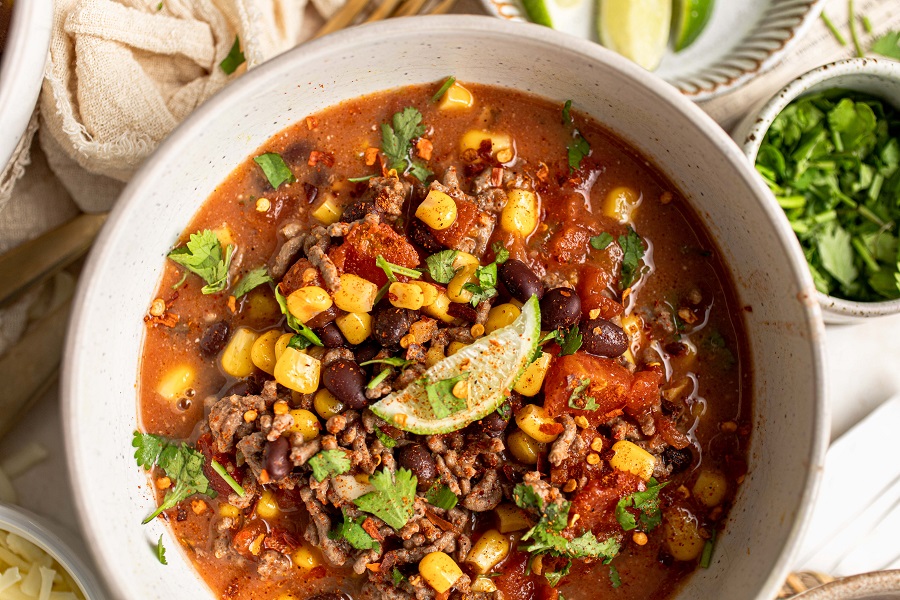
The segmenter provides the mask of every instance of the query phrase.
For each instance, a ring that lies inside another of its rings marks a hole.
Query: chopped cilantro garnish
[[[293,183],[296,179],[293,173],[279,154],[271,152],[258,156],[253,159],[260,167],[272,187],[276,189],[285,182],[289,183]]]
[[[562,112],[562,124],[565,125],[572,123],[572,118],[570,113],[572,104],[572,100],[570,99],[564,103],[564,106]]]
[[[617,569],[613,564],[609,564],[609,577],[611,584],[613,588],[617,588],[621,586],[621,579]]]
[[[298,350],[303,350],[314,344],[311,341],[302,335],[296,334],[290,338],[286,347]]]
[[[395,447],[397,443],[395,439],[386,434],[376,425],[374,429],[377,438],[381,442],[383,446],[390,449]]]
[[[551,586],[556,587],[564,576],[568,575],[570,571],[572,564],[571,560],[567,562],[564,568],[558,571],[545,571],[544,576],[548,582]]]
[[[412,145],[411,140],[425,134],[425,127],[421,124],[422,116],[420,112],[413,107],[408,107],[399,112],[394,114],[392,118],[392,124],[381,124],[382,140],[382,150],[387,159],[387,167],[401,173],[409,172],[413,176],[424,182],[432,173],[421,163],[411,158]]]
[[[711,563],[712,555],[715,545],[717,536],[717,532],[714,528],[711,538],[705,542],[700,561],[700,566],[703,568],[708,568]]]
[[[387,378],[391,373],[390,369],[383,369],[367,384],[366,388],[371,390],[375,388]]]
[[[376,259],[376,265],[383,270],[389,281],[393,282],[397,281],[395,273],[415,279],[419,279],[422,275],[421,271],[401,266],[387,261],[383,256],[379,254]]]
[[[360,176],[361,177],[348,178],[347,181],[352,183],[356,183],[360,182],[367,181],[372,178],[378,176],[375,174],[370,174],[372,175]]]
[[[399,357],[386,357],[388,358],[374,359],[360,363],[360,366],[366,366],[372,364],[385,364],[396,367],[404,367],[409,365],[416,361],[403,359]]]
[[[216,473],[231,487],[238,496],[243,498],[246,492],[243,488],[226,470],[221,464],[214,460],[211,461],[211,466]]]
[[[354,502],[360,510],[377,516],[390,526],[398,530],[402,528],[414,514],[414,501],[416,494],[417,479],[408,469],[400,468],[395,474],[385,469],[370,476],[369,481],[376,489],[354,500]]]
[[[633,508],[639,512],[640,528],[644,531],[650,531],[659,525],[662,519],[659,498],[659,492],[667,483],[658,483],[655,478],[651,478],[645,491],[635,492],[619,500],[616,506],[616,517],[623,530],[628,531],[638,528],[638,520],[629,508]]]
[[[427,502],[432,505],[445,510],[449,510],[455,507],[458,502],[458,498],[454,492],[447,486],[439,483],[434,483],[427,492],[425,497]]]
[[[213,497],[218,494],[211,488],[203,470],[205,459],[203,454],[191,448],[185,443],[171,443],[161,436],[145,434],[135,431],[132,444],[135,449],[134,457],[139,465],[148,470],[155,465],[164,471],[167,477],[175,481],[175,485],[168,490],[161,505],[141,523],[146,524],[164,511],[174,507],[180,502],[197,493]]]
[[[394,567],[391,572],[391,581],[395,587],[399,587],[407,578],[400,572],[398,568]]]
[[[431,99],[432,103],[438,102],[455,82],[456,80],[454,76],[449,76],[443,83],[441,86]]]
[[[628,232],[618,238],[618,243],[623,253],[621,266],[620,289],[624,290],[630,287],[639,276],[640,274],[639,266],[645,252],[645,247],[643,241],[630,226]]]
[[[614,241],[614,237],[610,234],[606,232],[602,232],[600,235],[594,236],[590,238],[590,244],[594,249],[599,250],[604,250]]]
[[[239,66],[245,62],[245,57],[241,49],[239,37],[236,34],[234,42],[228,54],[220,63],[220,68],[227,74],[233,74]],[[159,3],[157,11],[162,8],[162,3]]]
[[[173,249],[168,255],[169,259],[202,278],[208,284],[201,289],[203,294],[210,294],[222,291],[227,287],[228,272],[235,247],[229,244],[223,252],[222,245],[214,232],[207,229],[191,235],[185,246]]]
[[[561,329],[557,329],[557,340],[561,349],[560,356],[570,355],[575,353],[581,346],[583,341],[582,335],[578,326],[574,326],[565,330]]]
[[[239,298],[243,296],[260,285],[273,281],[272,277],[269,275],[266,267],[262,266],[250,271],[243,275],[238,283],[235,287],[232,294],[235,298]]]
[[[581,166],[581,161],[586,157],[590,155],[591,151],[590,145],[582,135],[576,128],[573,132],[573,136],[572,140],[567,147],[568,164],[571,171],[577,171]]]
[[[343,521],[337,528],[327,533],[330,540],[337,540],[343,538],[356,550],[373,550],[380,551],[381,547],[379,542],[374,539],[361,525],[367,517],[361,516],[354,520],[348,515],[346,509],[342,509]]]
[[[579,410],[597,410],[599,406],[594,398],[590,396],[584,396],[584,393],[591,383],[590,378],[583,378],[575,388],[571,394],[568,401],[568,407]]]
[[[470,372],[466,371],[456,376],[446,379],[431,383],[427,383],[425,387],[428,399],[432,408],[435,418],[441,419],[466,409],[467,405],[466,399],[456,397],[452,392],[454,385],[460,381],[468,379]]]
[[[446,284],[451,280],[454,274],[453,264],[459,252],[458,250],[443,250],[426,258],[426,265],[429,273],[433,280],[439,283]]]
[[[503,264],[509,257],[509,251],[497,242],[492,247],[495,253],[495,261],[485,266],[478,266],[475,273],[478,283],[465,283],[462,288],[472,293],[472,297],[470,302],[473,307],[477,307],[482,301],[490,299],[498,294],[496,287],[498,280],[498,265]]]
[[[896,60],[900,60],[900,31],[889,31],[884,34],[875,40],[871,47],[871,51]]]
[[[156,556],[159,562],[163,565],[168,565],[167,560],[165,555],[166,551],[163,542],[163,535],[161,534],[158,540],[156,547]]]
[[[280,291],[279,285],[274,285],[274,291],[276,299],[283,314],[285,315],[288,326],[315,346],[325,346],[320,338],[309,327],[302,323],[289,311],[286,298]],[[299,349],[299,341],[294,347]]]
[[[313,469],[313,476],[317,481],[322,481],[329,477],[340,475],[349,471],[352,465],[350,458],[344,450],[337,449],[321,451],[309,459],[307,463]]]

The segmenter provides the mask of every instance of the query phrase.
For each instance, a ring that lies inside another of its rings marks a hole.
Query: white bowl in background
[[[460,80],[514,88],[558,101],[571,100],[647,157],[685,194],[729,265],[748,330],[754,392],[754,427],[749,457],[750,467],[709,568],[696,570],[677,597],[683,599],[770,600],[781,587],[815,496],[828,438],[822,347],[824,332],[810,274],[782,211],[739,149],[707,115],[665,82],[596,44],[537,26],[472,15],[394,19],[339,32],[290,51],[247,73],[203,105],[164,142],[127,186],[98,240],[81,279],[64,354],[62,388],[67,457],[84,534],[110,586],[124,599],[213,598],[161,521],[139,525],[155,505],[145,473],[134,463],[131,439],[137,425],[136,386],[144,328],[143,318],[163,271],[165,255],[199,207],[231,171],[273,135],[307,115],[347,99],[398,86],[443,80],[450,72]],[[165,536],[169,565],[161,568],[150,548],[161,533]],[[474,50],[491,60],[472,60]]]
[[[770,99],[764,101],[749,111],[746,116],[733,130],[732,137],[741,146],[752,166],[756,163],[757,154],[767,132],[775,118],[794,100],[804,95],[831,89],[840,88],[863,92],[886,101],[900,111],[900,63],[889,59],[851,58],[816,68],[794,80]],[[877,302],[864,302],[842,299],[816,291],[825,322],[835,324],[858,322],[867,318],[900,313],[900,299]]]
[[[70,574],[81,590],[87,600],[102,600],[106,597],[97,581],[93,572],[83,560],[71,550],[55,532],[39,517],[21,508],[0,504],[0,531],[11,532],[38,546],[46,552],[64,569]]]
[[[794,597],[794,600],[900,600],[900,570],[890,570],[856,575],[839,579],[813,589]]]
[[[0,51],[0,170],[1,172],[12,156],[27,127],[35,107],[40,90],[49,46],[53,16],[53,0],[19,0],[13,4],[11,23],[4,46]]]

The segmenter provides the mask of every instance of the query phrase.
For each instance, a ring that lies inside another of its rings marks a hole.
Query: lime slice
[[[690,46],[701,34],[708,22],[713,12],[714,0],[676,0],[675,9],[675,52],[680,51]]]
[[[672,0],[598,0],[598,33],[600,42],[608,48],[622,55],[648,70],[654,70],[659,64],[667,48],[671,26]]]
[[[552,28],[553,26],[552,20],[545,0],[521,0],[528,19],[534,23],[546,26]]]
[[[370,407],[373,413],[400,429],[422,435],[445,433],[457,430],[488,415],[500,406],[520,375],[528,365],[540,339],[540,311],[537,298],[533,297],[524,304],[520,315],[513,323],[479,339],[429,368],[420,378],[402,390],[393,393]],[[436,415],[426,386],[452,380],[465,380],[468,389],[465,400],[447,397],[450,404],[460,402],[460,409],[442,418]]]

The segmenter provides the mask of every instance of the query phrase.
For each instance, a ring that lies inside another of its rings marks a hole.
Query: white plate
[[[688,48],[677,54],[669,50],[655,73],[676,87],[685,95],[696,101],[710,99],[740,86],[751,78],[768,70],[780,60],[820,14],[826,0],[717,0],[711,19],[698,39]],[[596,0],[576,0],[572,6],[564,6],[572,0],[546,0],[555,29],[597,42]],[[480,0],[489,14],[509,20],[526,20],[521,0]]]

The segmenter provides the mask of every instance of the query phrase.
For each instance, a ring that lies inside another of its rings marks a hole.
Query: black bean
[[[366,407],[368,403],[364,393],[366,378],[362,368],[354,361],[343,358],[339,358],[325,366],[322,377],[324,386],[339,400],[352,409],[361,409]]]
[[[289,458],[290,450],[290,443],[286,437],[280,437],[273,442],[267,442],[265,449],[265,468],[271,479],[278,480],[284,477],[291,472],[293,465]]]
[[[208,327],[205,331],[199,343],[200,352],[204,357],[209,358],[216,356],[225,346],[229,336],[230,330],[229,324],[225,321],[220,321]]]
[[[322,593],[309,598],[308,600],[350,600],[348,596],[342,593],[332,592]]]
[[[505,431],[508,424],[508,419],[504,419],[499,412],[495,411],[482,419],[476,424],[479,428],[481,432],[490,437],[498,437]]]
[[[305,325],[312,329],[317,329],[323,327],[329,323],[333,322],[340,314],[339,309],[333,305],[328,309],[320,312],[307,321]]]
[[[401,338],[408,332],[409,328],[414,321],[413,312],[407,309],[389,306],[379,310],[375,317],[373,325],[373,331],[374,339],[383,346],[388,347],[393,347],[399,345]]]
[[[360,363],[369,361],[375,358],[375,357],[381,349],[377,344],[371,341],[367,340],[354,349],[355,358]]]
[[[568,288],[556,288],[546,292],[540,301],[541,315],[541,328],[548,331],[560,328],[570,327],[578,322],[581,314],[581,301],[575,290]]]
[[[580,322],[579,326],[582,337],[582,344],[581,349],[587,352],[598,356],[614,358],[623,354],[628,349],[628,338],[621,328],[608,320],[600,318]]]
[[[338,348],[345,345],[345,341],[338,327],[333,323],[329,323],[318,331],[318,334],[323,343],[326,348]]]
[[[242,396],[259,394],[262,390],[264,381],[258,374],[254,373],[245,379],[239,380],[226,389],[221,395],[222,398],[234,395]]]
[[[437,471],[435,462],[431,454],[427,448],[421,444],[413,443],[401,447],[398,453],[397,459],[399,466],[408,469],[417,477],[419,490],[423,491],[428,489],[437,475]]]
[[[672,467],[671,474],[679,473],[690,467],[693,461],[693,454],[689,447],[680,450],[670,446],[665,449],[663,453],[663,458],[666,464]]]
[[[509,259],[499,267],[499,277],[506,287],[510,295],[514,298],[522,302],[526,302],[531,296],[536,296],[541,299],[544,293],[544,286],[538,277],[524,262],[514,259]]]

